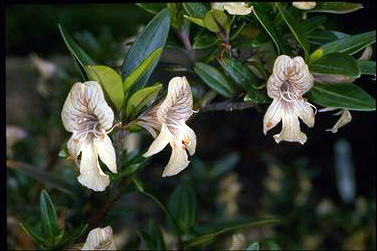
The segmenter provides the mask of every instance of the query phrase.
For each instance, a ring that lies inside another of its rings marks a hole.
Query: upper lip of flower
[[[191,156],[195,153],[196,143],[196,136],[193,130],[185,124],[185,123],[193,113],[193,103],[191,90],[186,78],[184,77],[175,77],[169,82],[168,93],[164,101],[154,107],[148,112],[140,117],[138,124],[148,130],[152,135],[155,134],[154,130],[160,130],[160,133],[143,156],[148,157],[160,151],[161,151],[169,142],[172,148],[172,154],[168,164],[164,170],[163,177],[168,176],[175,175],[188,166],[189,162],[187,158],[186,148]]]
[[[267,86],[267,93],[273,100],[264,117],[264,134],[283,120],[283,126],[281,134],[274,135],[275,141],[278,143],[283,140],[288,141],[296,141],[302,144],[306,143],[306,135],[300,131],[298,116],[302,119],[304,123],[311,127],[314,125],[314,114],[311,107],[315,107],[303,99],[302,95],[311,89],[313,84],[313,77],[310,73],[307,66],[301,57],[296,57],[292,59],[285,55],[281,55],[276,60],[274,64],[273,72],[268,81]]]
[[[107,186],[109,182],[108,176],[102,172],[99,166],[98,155],[101,159],[113,173],[117,172],[115,160],[115,152],[110,139],[107,135],[112,127],[114,119],[114,114],[112,110],[106,103],[101,86],[96,81],[90,81],[83,83],[78,82],[74,84],[64,104],[62,112],[62,118],[63,124],[67,131],[74,133],[68,143],[68,149],[71,155],[75,158],[76,164],[80,166],[80,175],[78,179],[82,184],[96,191],[103,191]],[[82,159],[85,158],[85,161],[82,160],[79,165],[77,158],[82,151]]]

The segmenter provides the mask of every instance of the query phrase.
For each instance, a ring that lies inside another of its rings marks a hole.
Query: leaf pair
[[[26,223],[21,223],[22,229],[31,237],[34,242],[38,244],[44,249],[55,249],[64,247],[75,239],[82,235],[88,224],[79,227],[73,231],[69,234],[71,235],[65,236],[64,226],[62,229],[59,227],[56,210],[51,199],[46,191],[42,190],[40,197],[41,226],[41,234],[35,228],[30,225]]]

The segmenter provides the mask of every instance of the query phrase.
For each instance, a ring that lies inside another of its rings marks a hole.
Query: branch
[[[223,111],[221,110],[229,111],[238,110],[242,110],[247,109],[252,107],[256,107],[256,103],[252,102],[239,102],[235,103],[227,102],[222,102],[220,103],[215,103],[207,105],[201,108],[199,112],[218,111]]]

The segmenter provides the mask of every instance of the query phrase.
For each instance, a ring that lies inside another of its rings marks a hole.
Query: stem
[[[210,104],[205,106],[200,109],[200,112],[217,111],[226,110],[224,111],[242,110],[253,107],[256,107],[256,103],[252,102],[239,102],[235,103],[227,102],[222,102],[220,103],[216,103]]]
[[[191,42],[190,44],[189,33],[183,28],[179,29],[175,29],[175,31],[177,35],[180,39],[184,45],[186,50],[187,51],[192,62],[195,62],[196,60],[196,54],[192,47]]]

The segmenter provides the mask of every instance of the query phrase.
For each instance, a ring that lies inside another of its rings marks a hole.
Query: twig
[[[224,111],[242,110],[247,109],[252,107],[256,107],[256,103],[252,102],[239,102],[235,103],[229,102],[223,102],[219,103],[215,103],[207,105],[201,108],[199,112],[202,113],[202,112],[215,111],[219,111],[226,110]]]

